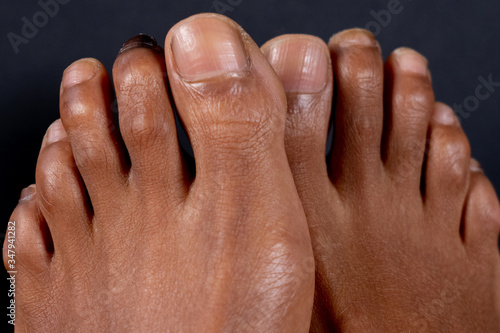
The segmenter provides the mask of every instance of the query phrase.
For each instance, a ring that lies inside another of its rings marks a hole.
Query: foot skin
[[[103,66],[93,58],[77,61],[65,71],[61,88],[61,119],[51,125],[43,142],[36,170],[36,185],[26,190],[11,219],[17,223],[17,308],[19,329],[32,332],[257,332],[305,332],[309,329],[314,292],[314,261],[306,220],[287,161],[284,143],[286,97],[279,79],[257,46],[239,26],[223,16],[199,15],[181,22],[168,33],[164,55],[152,41],[143,36],[129,42],[114,64],[113,75],[119,110],[120,131],[113,119],[111,85]],[[196,177],[192,176],[178,143],[172,106],[174,102],[192,143],[196,164]],[[173,99],[169,98],[165,74],[167,72]]]
[[[384,67],[379,46],[370,33],[362,30],[349,30],[335,35],[327,46],[318,39],[306,36],[284,36],[268,42],[262,49],[280,77],[287,92],[289,109],[286,132],[286,150],[298,190],[307,216],[316,259],[316,292],[312,331],[381,332],[499,332],[500,260],[497,244],[500,227],[500,207],[494,190],[476,162],[470,159],[469,143],[451,109],[435,101],[426,60],[416,52],[405,48],[396,50],[389,58]],[[325,162],[325,147],[330,116],[334,124],[332,156]],[[333,77],[336,85],[335,112],[331,116]]]

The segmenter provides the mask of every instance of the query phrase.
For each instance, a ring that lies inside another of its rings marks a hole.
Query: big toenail
[[[427,59],[415,51],[411,49],[407,48],[400,48],[394,51],[394,53],[398,64],[402,70],[408,72],[424,76],[428,75],[428,63]]]
[[[48,127],[46,141],[47,139],[47,144],[50,144],[61,140],[67,136],[66,132],[60,120],[54,122],[49,128]]]
[[[293,92],[309,94],[321,92],[326,85],[329,62],[329,57],[325,47],[321,41],[310,38],[296,38],[293,37],[280,40],[272,44],[265,52],[268,60],[280,78],[282,82],[286,92]]]
[[[125,42],[119,52],[121,54],[129,50],[137,48],[148,48],[158,53],[163,54],[163,50],[158,44],[155,38],[149,35],[145,34],[140,34],[132,38]]]
[[[95,76],[100,66],[100,65],[96,60],[92,59],[82,59],[75,62],[71,65],[64,71],[62,84],[64,88],[68,88],[75,85],[91,79]]]
[[[442,105],[436,105],[436,107],[433,114],[433,119],[437,122],[444,125],[454,125],[457,121],[457,119],[452,109],[446,106]]]
[[[199,18],[188,20],[181,24],[174,33],[171,46],[174,57],[179,73],[184,79],[192,81],[197,81],[206,79],[217,76],[231,74],[241,75],[245,72],[248,66],[248,57],[239,31],[228,23],[219,18]]]

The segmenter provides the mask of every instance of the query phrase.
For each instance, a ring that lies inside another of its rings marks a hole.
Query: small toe
[[[185,202],[197,203],[195,210],[191,208],[187,213],[194,218],[196,229],[202,234],[210,227],[211,242],[229,245],[223,252],[233,256],[241,252],[245,256],[252,253],[256,237],[265,244],[255,255],[260,256],[261,249],[280,248],[280,253],[292,253],[298,263],[310,259],[312,255],[310,238],[302,238],[308,231],[304,214],[287,160],[284,138],[287,110],[286,97],[281,82],[262,52],[255,43],[234,21],[220,15],[200,14],[179,22],[167,35],[165,52],[169,79],[177,110],[192,144],[196,166],[196,175]],[[311,309],[313,302],[313,275],[308,273],[297,283],[280,283],[278,294],[288,296],[280,297],[284,301],[292,292],[294,300],[287,301],[286,309],[279,316],[286,319],[281,322],[283,331],[306,330],[310,323],[311,311],[296,312],[297,305]],[[236,275],[247,274],[246,268],[242,271],[229,262]],[[253,302],[245,305],[246,311],[253,312]],[[276,327],[270,328],[261,327],[260,331],[275,331]],[[258,277],[259,269],[250,268]],[[270,281],[267,268],[265,280]],[[271,269],[277,268],[274,262]],[[288,288],[293,285],[294,292]],[[207,223],[199,224],[200,220]]]
[[[430,123],[428,149],[422,187],[425,206],[438,216],[442,216],[444,221],[457,221],[452,228],[458,230],[462,215],[464,202],[468,190],[470,174],[470,145],[452,109],[448,106],[437,102]]]
[[[44,218],[39,208],[36,197],[37,193],[36,186],[32,185],[23,190],[18,204],[11,216],[7,226],[3,248],[3,255],[4,265],[7,271],[11,272],[15,272],[21,267],[29,272],[36,274],[42,272],[47,269],[50,261],[53,249],[52,239]]]
[[[386,62],[385,71],[385,97],[386,111],[383,148],[382,153],[388,173],[396,183],[404,182],[405,188],[420,193],[420,182],[429,122],[435,104],[430,75],[427,65],[427,60],[417,52],[406,48],[400,48],[395,51]]]
[[[254,170],[259,169],[251,166],[261,162],[263,155],[284,154],[283,141],[286,110],[286,102],[281,83],[260,50],[255,44],[237,24],[223,16],[203,14],[186,19],[175,25],[166,37],[166,57],[169,80],[179,115],[193,146],[197,179],[215,179],[219,177],[230,177],[237,173],[242,181]]]
[[[145,35],[140,35],[128,41],[124,46],[113,67],[113,76],[119,109],[120,127],[121,133],[131,160],[130,177],[131,181],[138,187],[149,191],[153,188],[158,188],[163,193],[179,193],[184,176],[183,171],[182,158],[177,137],[174,115],[169,97],[164,54],[162,49],[153,38]]]
[[[469,189],[465,205],[464,216],[462,223],[464,224],[463,229],[465,243],[479,250],[480,249],[496,250],[498,239],[500,232],[500,204],[496,193],[491,183],[483,172],[479,164],[476,160],[472,159],[470,164],[471,176]]]
[[[61,118],[68,135],[75,161],[82,176],[91,197],[97,203],[105,203],[107,198],[123,188],[128,170],[127,158],[119,132],[118,127],[114,120],[113,109],[112,88],[108,74],[101,63],[93,59],[82,59],[74,63],[65,70],[61,85],[60,108]]]
[[[378,179],[382,171],[381,148],[381,141],[383,125],[383,63],[380,46],[371,33],[365,30],[353,29],[338,33],[332,37],[329,43],[332,58],[336,89],[336,100],[334,122],[335,131],[330,171],[333,179],[347,177],[355,172],[343,172],[344,169],[356,170],[358,182],[365,184],[365,177],[370,176]]]
[[[61,252],[66,251],[70,248],[75,247],[82,251],[80,247],[91,234],[92,207],[87,198],[87,193],[73,157],[72,150],[65,130],[60,120],[56,120],[49,128],[43,142],[36,168],[37,200],[40,210],[48,224],[54,243],[54,250],[55,254],[61,246],[66,249]]]

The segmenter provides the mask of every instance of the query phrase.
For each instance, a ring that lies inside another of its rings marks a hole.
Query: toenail
[[[446,106],[437,104],[435,108],[433,115],[433,119],[437,122],[444,125],[454,125],[457,121],[457,119],[452,109]]]
[[[481,165],[476,159],[472,158],[471,157],[470,164],[470,170],[476,172],[484,172],[482,167]]]
[[[241,37],[241,33],[228,23],[220,19],[212,17],[199,18],[189,19],[181,23],[174,31],[171,46],[172,50],[179,74],[187,80],[197,81],[225,74],[234,74],[238,75],[244,73],[248,66],[248,57]]]
[[[428,72],[428,63],[427,59],[417,52],[411,49],[407,48],[399,48],[394,51],[395,58],[398,64],[403,71],[414,73],[419,75],[426,76]]]
[[[286,92],[293,92],[309,94],[321,92],[326,85],[328,77],[329,56],[326,47],[323,42],[314,38],[309,38],[291,37],[285,39],[279,40],[268,47],[265,51],[266,57],[280,78]]]
[[[28,187],[23,189],[20,196],[20,200],[18,201],[26,201],[32,198],[36,191],[36,187],[35,185],[31,185]]]
[[[62,84],[63,88],[68,88],[75,85],[91,79],[95,76],[100,66],[100,65],[96,60],[92,59],[82,59],[75,62],[71,65],[64,71]]]
[[[332,36],[329,42],[332,45],[337,48],[349,47],[354,45],[374,47],[380,48],[379,44],[372,33],[366,30],[362,29],[349,29],[340,32]]]
[[[67,136],[66,132],[60,120],[57,120],[49,127],[47,131],[46,138],[47,144],[50,144],[61,140]]]
[[[159,54],[163,54],[163,50],[158,44],[155,38],[149,35],[140,33],[139,35],[132,38],[125,42],[119,52],[119,55],[124,53],[129,50],[137,48],[146,48],[150,49]]]

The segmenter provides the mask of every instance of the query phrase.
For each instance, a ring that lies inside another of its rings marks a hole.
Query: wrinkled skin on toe
[[[167,35],[164,55],[154,41],[142,36],[132,39],[124,48],[114,64],[113,79],[119,111],[119,126],[114,120],[111,80],[101,64],[93,59],[83,59],[74,63],[65,71],[61,88],[60,119],[49,128],[41,149],[36,172],[36,186],[29,187],[30,196],[21,200],[11,219],[17,223],[17,287],[18,331],[43,332],[303,332],[309,329],[314,292],[314,261],[306,220],[287,161],[284,143],[286,100],[281,83],[257,46],[241,28],[225,17],[214,15],[197,15],[176,25]],[[196,171],[179,147],[172,108],[173,102],[193,147]]]
[[[383,65],[379,44],[368,31],[353,29],[334,35],[327,46],[317,38],[299,35],[282,36],[265,44],[262,49],[280,77],[287,93],[288,111],[285,141],[288,158],[308,221],[316,260],[316,292],[311,332],[499,332],[500,296],[500,260],[497,244],[500,227],[500,208],[495,192],[476,161],[471,160],[469,143],[452,111],[448,106],[435,102],[427,61],[415,51],[404,48],[396,50]],[[333,124],[333,141],[331,153],[325,162],[325,148],[330,118]]]

